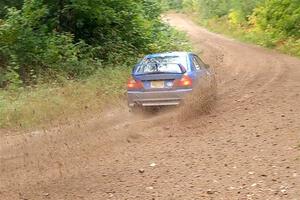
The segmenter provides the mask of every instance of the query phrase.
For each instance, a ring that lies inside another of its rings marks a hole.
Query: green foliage
[[[160,22],[161,9],[157,0],[112,0],[108,1],[98,0],[92,0],[88,1],[76,0],[71,1],[66,0],[61,4],[56,4],[55,1],[45,1],[49,6],[51,13],[50,18],[54,18],[57,19],[57,24],[52,24],[59,30],[63,32],[68,32],[74,35],[76,41],[83,40],[88,44],[96,47],[96,56],[102,60],[107,60],[111,54],[120,53],[120,49],[131,56],[141,53],[141,54],[149,52],[149,45],[156,42],[156,38],[152,35],[159,35],[158,29],[162,29],[166,26]],[[60,12],[55,11],[60,10]],[[110,60],[111,62],[115,60]]]
[[[13,8],[7,9],[7,15],[0,23],[0,87],[16,87],[35,84],[41,82],[57,80],[61,77],[72,79],[82,78],[88,76],[98,69],[113,64],[117,65],[124,64],[129,65],[136,61],[137,57],[147,53],[180,49],[187,46],[183,36],[165,24],[161,22],[160,17],[162,9],[158,0],[90,0],[86,1],[78,0],[25,0],[21,9]],[[5,3],[7,6],[16,4]],[[19,5],[21,1],[14,0]]]
[[[300,0],[237,0],[182,0],[180,7],[187,13],[196,15],[201,21],[201,23],[216,31],[240,38],[244,40],[253,42],[271,48],[275,48],[294,55],[300,55],[300,48],[299,44],[300,36]]]
[[[190,12],[190,11],[197,12],[203,19],[218,18],[225,16],[226,16],[231,12],[235,11],[234,12],[238,13],[238,14],[242,20],[242,21],[246,19],[251,14],[253,10],[262,0],[242,0],[244,1],[238,0],[181,0],[176,2],[177,8],[183,8],[183,10]],[[170,4],[175,1],[171,0],[167,0]]]
[[[230,8],[229,13],[236,12],[239,23],[246,23],[248,19],[248,18],[253,12],[253,11],[260,3],[264,1],[265,0],[242,0],[244,1],[236,0],[230,0]],[[225,14],[228,15],[228,13]]]
[[[202,13],[203,11],[203,16],[207,18],[216,17],[221,17],[225,15],[229,12],[230,8],[230,1],[228,0],[219,0],[215,1],[207,0],[203,0],[199,1],[199,2],[201,9]]]
[[[240,26],[238,25],[243,24],[245,23],[245,19],[242,12],[238,10],[231,10],[229,14],[228,13],[228,17],[229,23],[235,26]]]
[[[287,36],[291,36],[300,37],[300,0],[284,0],[280,1],[276,0],[266,0],[262,5],[256,8],[253,14],[254,19],[258,23],[254,25],[256,25],[263,30],[271,31],[272,32],[276,32],[279,34],[283,34]]]
[[[4,17],[5,17],[6,13],[7,15],[6,11],[6,8],[10,7],[14,7],[20,9],[22,7],[23,1],[24,0],[1,0],[0,3],[0,19]]]
[[[73,76],[82,73],[89,73],[90,70],[87,64],[93,60],[84,59],[82,52],[86,46],[83,42],[73,43],[73,39],[72,35],[66,33],[60,34],[54,31],[50,33],[47,29],[47,26],[42,23],[42,20],[48,12],[47,7],[39,4],[32,4],[26,3],[21,11],[13,8],[9,9],[7,19],[4,23],[0,25],[0,55],[3,61],[0,78],[2,86],[18,83],[31,84],[35,83],[44,73],[53,74],[66,72],[68,76]],[[84,68],[84,71],[78,68]]]
[[[161,6],[162,4],[163,8],[168,9],[172,9],[179,10],[183,8],[183,4],[182,6],[183,0],[158,0],[158,1],[160,4]]]

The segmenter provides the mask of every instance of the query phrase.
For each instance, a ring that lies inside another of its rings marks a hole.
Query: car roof
[[[181,52],[177,51],[179,52],[166,52],[160,53],[150,54],[145,57],[146,58],[152,58],[159,57],[174,56],[186,56],[190,54],[190,52]]]

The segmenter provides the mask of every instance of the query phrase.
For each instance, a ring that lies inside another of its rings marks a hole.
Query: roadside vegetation
[[[136,63],[139,58],[148,53],[190,49],[189,45],[183,33],[179,32],[161,21],[162,5],[156,0],[112,0],[108,1],[96,0],[87,1],[75,0],[14,0],[12,1],[1,1],[0,6],[0,128],[11,127],[31,127],[63,117],[75,116],[89,109],[97,112],[101,110],[105,102],[116,103],[124,94],[124,87],[132,66]]]
[[[67,121],[71,118],[91,113],[96,113],[100,114],[103,109],[108,106],[111,105],[119,104],[123,98],[125,90],[124,87],[129,71],[127,66],[113,69],[112,68],[98,69],[95,74],[90,76],[86,79],[78,80],[67,80],[62,83],[48,83],[25,87],[21,87],[13,90],[9,89],[3,90],[0,93],[0,117],[1,127],[26,128],[35,127],[41,125],[54,124],[59,120]]]
[[[221,33],[238,39],[247,42],[255,43],[265,47],[276,49],[288,54],[298,56],[300,57],[300,0],[234,0],[161,0],[165,7],[166,8],[184,12],[190,15],[196,21],[202,25],[215,32]]]

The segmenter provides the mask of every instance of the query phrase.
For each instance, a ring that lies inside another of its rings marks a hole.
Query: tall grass
[[[101,112],[107,104],[111,105],[120,102],[120,99],[124,97],[125,87],[126,80],[129,74],[129,69],[125,67],[126,68],[110,68],[98,70],[94,75],[85,80],[77,81],[68,80],[61,84],[43,84],[28,88],[21,88],[14,90],[0,90],[0,128],[6,128],[15,127],[23,128],[36,127],[43,124],[68,117],[76,116],[86,112],[94,111],[92,112]]]

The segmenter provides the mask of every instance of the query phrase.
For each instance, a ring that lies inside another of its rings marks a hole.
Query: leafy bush
[[[287,36],[291,36],[300,37],[300,0],[284,0],[280,1],[276,0],[265,0],[264,4],[256,8],[252,16],[256,18],[256,25],[263,30],[271,32],[276,32],[279,34],[283,34]]]
[[[6,11],[6,8],[9,7],[15,7],[19,9],[22,7],[23,1],[24,0],[1,0],[0,3],[0,19],[4,17],[5,17],[6,13],[7,15]]]
[[[183,4],[182,6],[183,0],[158,0],[158,1],[162,6],[163,4],[163,8],[168,9],[172,9],[179,10],[183,8]]]
[[[98,0],[83,1],[79,0],[66,0],[62,1],[50,0],[25,0],[21,9],[9,8],[6,16],[0,23],[0,87],[19,87],[23,85],[31,85],[40,82],[59,80],[59,76],[70,79],[87,77],[99,68],[114,64],[118,65],[123,64],[130,65],[139,57],[147,53],[182,49],[185,42],[184,37],[172,28],[161,22],[160,17],[162,11],[157,0],[112,0],[108,1]]]
[[[271,48],[276,48],[287,53],[294,55],[300,55],[300,48],[299,44],[300,34],[300,0],[242,0],[244,1],[236,0],[182,0],[181,3],[182,10],[190,14],[191,13],[195,14],[201,21],[202,25],[205,25],[214,30],[223,33],[236,37],[246,41],[250,41]],[[172,2],[172,0],[167,1]]]
[[[0,55],[2,59],[2,63],[0,79],[0,84],[3,86],[10,84],[17,86],[22,83],[27,84],[33,84],[47,73],[47,75],[53,75],[65,73],[69,76],[88,74],[93,70],[90,66],[92,66],[93,60],[87,57],[87,54],[83,54],[89,47],[82,42],[73,43],[73,35],[66,33],[59,33],[55,31],[49,32],[46,25],[42,24],[42,20],[47,14],[48,10],[45,5],[35,4],[37,5],[26,3],[21,11],[13,8],[9,9],[7,19],[0,26]]]

